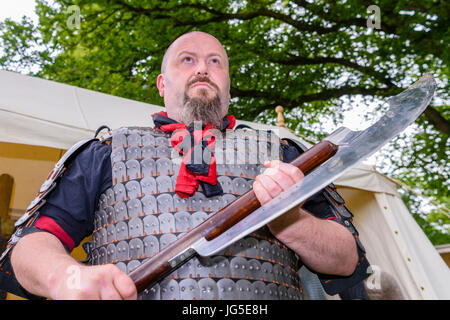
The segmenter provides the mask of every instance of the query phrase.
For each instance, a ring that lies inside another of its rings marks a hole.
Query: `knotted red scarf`
[[[191,126],[187,126],[172,119],[168,118],[166,112],[162,111],[152,115],[155,125],[155,127],[165,132],[173,132],[171,139],[171,143],[175,150],[184,156],[181,164],[176,183],[175,191],[180,197],[185,198],[193,195],[197,190],[200,184],[206,196],[209,197],[222,194],[222,187],[217,183],[216,160],[213,152],[215,144],[215,137],[214,133],[216,129],[213,129],[211,123],[207,123],[202,130],[196,129]],[[223,120],[221,130],[232,129],[236,122],[234,116],[228,115]],[[210,159],[204,159],[204,155],[210,153]],[[201,154],[201,164],[196,157]],[[208,148],[209,152],[204,149]]]

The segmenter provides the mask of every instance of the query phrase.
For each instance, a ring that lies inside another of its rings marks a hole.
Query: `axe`
[[[304,173],[305,178],[295,184],[267,203],[262,207],[251,189],[170,245],[156,255],[145,261],[129,273],[136,286],[137,290],[141,292],[196,255],[205,256],[211,256],[256,230],[303,202],[349,170],[359,162],[367,158],[396,136],[417,119],[426,108],[433,97],[436,85],[434,78],[430,74],[426,74],[402,93],[388,99],[390,108],[379,120],[367,129],[360,131],[353,131],[345,127],[340,128],[293,160],[291,164],[296,166]]]

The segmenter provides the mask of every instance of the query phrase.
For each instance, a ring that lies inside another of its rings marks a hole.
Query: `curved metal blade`
[[[359,162],[373,154],[417,119],[429,104],[433,96],[436,85],[434,79],[430,74],[426,74],[406,90],[388,100],[390,108],[382,118],[370,127],[363,131],[352,131],[346,128],[341,128],[325,139],[339,145],[339,149],[335,156],[287,190],[261,207],[219,236],[210,241],[204,239],[194,244],[192,248],[199,254],[203,256],[211,255],[225,248],[229,245],[261,227],[307,199],[322,189],[350,169]]]

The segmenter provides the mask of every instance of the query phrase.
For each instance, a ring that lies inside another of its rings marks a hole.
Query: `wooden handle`
[[[162,257],[158,253],[157,258],[152,258],[141,265],[130,273],[129,275],[135,284],[136,288],[139,293],[143,291],[151,285],[153,284],[165,275],[170,272],[172,268],[168,262]]]
[[[326,140],[323,140],[309,149],[299,156],[292,161],[291,164],[297,167],[306,175],[313,171],[315,169],[336,154],[338,150],[338,146]]]
[[[160,279],[165,275],[174,269],[169,263],[173,258],[178,256],[195,242],[203,237],[207,240],[212,240],[246,217],[261,206],[253,190],[251,189],[237,199],[220,210],[201,224],[173,243],[160,252],[155,256],[145,262],[132,271],[129,275],[136,285],[139,293]],[[338,147],[332,143],[324,140],[314,146],[296,158],[290,163],[297,167],[306,175],[312,171],[334,155],[337,151]]]
[[[218,236],[240,221],[261,206],[259,201],[257,198],[252,188],[237,199],[211,217],[209,223],[211,225],[211,229],[205,237],[207,240],[211,240]],[[308,174],[331,157],[337,152],[338,147],[330,142],[326,141],[322,141],[293,160],[291,164],[297,167],[306,175]]]

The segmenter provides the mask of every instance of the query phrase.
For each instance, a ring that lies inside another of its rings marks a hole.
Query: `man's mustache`
[[[200,76],[193,79],[187,83],[186,88],[188,88],[192,85],[198,82],[203,82],[207,83],[212,86],[212,87],[218,91],[219,91],[219,87],[208,78],[210,77]]]

